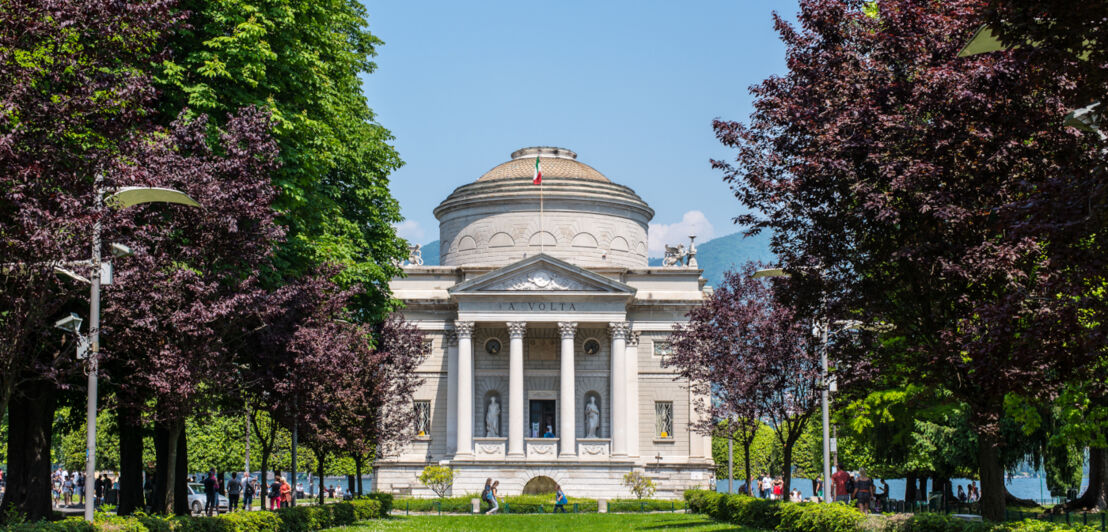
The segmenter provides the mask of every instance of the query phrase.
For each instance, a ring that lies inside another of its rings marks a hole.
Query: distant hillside
[[[739,267],[748,260],[769,261],[775,260],[769,249],[769,236],[766,232],[750,238],[744,238],[740,232],[697,244],[697,260],[699,267],[704,270],[703,276],[707,279],[710,286],[718,286],[722,279],[725,271]],[[422,246],[422,255],[425,265],[431,266],[439,264],[439,256],[440,242],[437,240]],[[661,266],[662,258],[652,258],[648,260],[651,266]]]

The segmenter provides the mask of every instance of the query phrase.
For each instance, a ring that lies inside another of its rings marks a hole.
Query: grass
[[[352,526],[329,529],[328,532],[366,532],[389,531],[405,532],[470,531],[565,531],[580,532],[626,530],[680,530],[692,532],[717,532],[721,531],[754,532],[754,530],[727,523],[716,522],[704,515],[688,514],[659,513],[655,514],[624,514],[504,515],[397,516],[392,518],[368,521]]]

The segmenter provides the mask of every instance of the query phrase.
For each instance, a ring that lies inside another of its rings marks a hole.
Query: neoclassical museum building
[[[427,464],[450,465],[455,471],[454,494],[479,493],[487,477],[498,478],[502,495],[545,492],[556,481],[572,496],[612,499],[632,496],[621,480],[630,471],[641,471],[654,480],[658,497],[679,497],[685,489],[712,486],[711,439],[688,429],[696,414],[687,384],[661,363],[668,350],[667,339],[675,324],[684,321],[686,312],[711,294],[695,263],[695,251],[667,259],[666,266],[648,267],[647,230],[654,211],[630,188],[615,183],[564,148],[536,147],[521,149],[477,179],[454,190],[433,212],[440,223],[440,266],[424,266],[416,248],[404,275],[391,281],[393,295],[404,302],[404,316],[424,331],[431,353],[418,370],[425,381],[414,397],[415,436],[400,452],[377,461],[374,478],[377,490],[400,494],[433,495],[416,478]],[[542,186],[533,184],[536,159],[541,159]]]

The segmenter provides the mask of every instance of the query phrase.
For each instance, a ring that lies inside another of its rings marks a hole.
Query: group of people
[[[962,485],[958,485],[957,499],[962,503],[972,503],[980,500],[980,492],[975,482],[971,481],[964,489]]]
[[[83,473],[65,471],[59,468],[51,475],[52,495],[54,507],[70,506],[75,504],[80,505],[85,504],[86,494],[93,497],[94,506],[98,507],[104,503],[109,492],[114,489],[117,483],[104,472],[93,480],[91,493],[86,493],[86,479]]]
[[[499,480],[495,481],[491,478],[487,478],[485,485],[482,491],[480,499],[482,504],[488,503],[489,508],[483,512],[487,515],[496,514],[500,508],[500,495],[498,490]],[[566,506],[568,503],[568,499],[562,488],[559,484],[555,484],[554,513],[566,513]]]
[[[837,465],[837,471],[831,476],[833,501],[856,505],[858,509],[864,513],[868,513],[872,511],[881,511],[882,506],[888,498],[889,487],[885,480],[881,480],[881,491],[877,491],[874,480],[867,475],[865,469],[860,469],[856,474],[845,470]]]

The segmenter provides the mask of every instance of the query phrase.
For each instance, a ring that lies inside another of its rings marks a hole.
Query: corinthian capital
[[[510,338],[514,339],[519,338],[523,338],[526,330],[527,322],[507,322],[506,324],[508,329]]]
[[[572,339],[575,337],[575,333],[577,326],[577,322],[558,322],[558,326],[560,333],[561,339]]]
[[[458,339],[471,339],[474,328],[474,322],[468,321],[454,321],[455,331]]]
[[[458,334],[456,330],[445,330],[444,333],[444,344],[450,346],[458,346]]]
[[[625,339],[630,331],[630,326],[629,322],[624,321],[620,322],[609,322],[609,334],[614,339]]]

